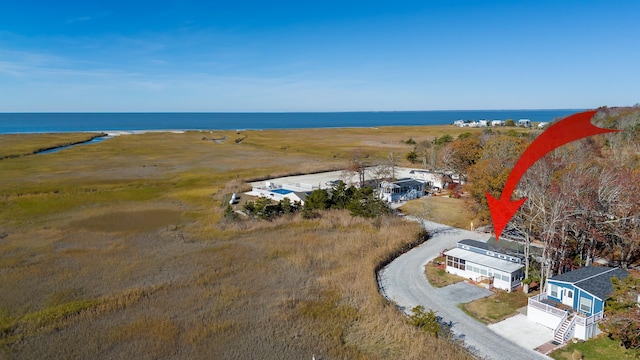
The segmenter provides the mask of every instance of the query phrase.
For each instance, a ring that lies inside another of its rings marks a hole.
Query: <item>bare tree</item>
[[[387,157],[388,157],[389,161],[389,165],[391,170],[391,179],[395,179],[395,175],[396,161],[395,154],[392,152],[390,152]]]
[[[379,186],[381,181],[386,179],[393,178],[392,173],[394,168],[383,162],[379,164],[370,166],[367,170],[371,177],[371,180],[375,181],[374,188],[379,191]]]
[[[436,168],[436,149],[432,142],[427,140],[425,140],[417,144],[414,151],[419,155],[422,161],[423,168],[432,170]]]
[[[367,169],[370,165],[370,154],[359,148],[355,148],[352,152],[348,166],[348,170],[352,171],[358,175],[359,183],[358,185],[361,187],[365,184],[365,174]]]

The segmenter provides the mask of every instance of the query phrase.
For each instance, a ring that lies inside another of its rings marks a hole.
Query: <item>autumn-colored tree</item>
[[[485,145],[480,158],[469,168],[468,176],[469,184],[468,188],[472,197],[478,205],[477,210],[479,217],[483,220],[489,220],[489,210],[486,198],[485,192],[488,192],[499,199],[503,187],[510,172],[515,163],[528,144],[527,140],[500,135],[488,141]]]
[[[448,170],[457,173],[462,178],[466,178],[470,167],[474,165],[481,157],[483,151],[478,135],[463,137],[449,143],[440,150],[440,155],[444,168]]]
[[[541,277],[546,277],[591,264],[596,257],[604,257],[624,268],[640,260],[640,107],[600,109],[593,121],[596,126],[619,128],[620,132],[585,138],[557,148],[534,164],[524,175],[514,193],[514,198],[528,198],[506,230],[507,234],[521,237],[525,245],[534,239],[543,243]],[[529,135],[513,131],[513,136],[500,135],[489,131],[447,143],[440,151],[440,157],[446,168],[462,173],[467,166],[469,180],[467,187],[475,204],[474,209],[481,220],[488,220],[490,215],[486,201],[485,191],[498,198],[513,166],[530,142]],[[478,144],[459,141],[477,138]]]
[[[624,279],[612,278],[614,291],[610,299],[606,302],[605,309],[605,317],[599,324],[600,329],[608,333],[610,338],[617,340],[626,348],[631,349],[640,349],[640,308],[637,301],[638,294],[640,290],[640,278],[629,275]]]

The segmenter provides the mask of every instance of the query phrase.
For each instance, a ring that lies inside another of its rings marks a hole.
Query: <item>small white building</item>
[[[451,181],[450,176],[445,175],[441,173],[433,172],[425,170],[412,170],[409,172],[409,176],[414,179],[420,181],[425,182],[426,188],[431,189],[441,190],[445,188]]]
[[[521,127],[531,127],[531,120],[527,119],[520,119],[517,125]]]
[[[308,184],[304,184],[300,183],[296,184],[287,184],[277,185],[267,181],[264,186],[254,186],[252,191],[246,193],[247,195],[252,196],[266,197],[275,201],[280,201],[287,197],[293,203],[298,202],[303,205],[306,198],[312,191],[318,188]]]
[[[457,247],[445,252],[446,260],[446,271],[474,281],[478,283],[484,283],[491,287],[498,288],[510,292],[517,288],[521,283],[524,275],[522,259],[518,256],[503,249],[478,241],[469,239],[465,239],[457,243]]]
[[[494,120],[492,121],[491,122],[491,126],[504,126],[505,124],[506,123],[502,120]]]

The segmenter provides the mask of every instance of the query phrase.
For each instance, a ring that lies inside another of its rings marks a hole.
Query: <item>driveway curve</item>
[[[435,288],[429,284],[424,274],[424,265],[429,261],[438,256],[442,250],[455,247],[457,242],[463,239],[488,240],[489,235],[476,233],[431,222],[425,222],[425,228],[431,233],[431,237],[428,241],[400,256],[379,272],[379,281],[382,294],[388,299],[396,303],[406,314],[410,314],[412,308],[418,305],[422,305],[427,309],[434,309],[444,322],[453,323],[452,330],[455,337],[464,341],[465,345],[472,353],[480,358],[500,360],[505,359],[550,359],[542,354],[519,346],[513,342],[499,335],[483,324],[467,316],[455,305],[486,296],[486,290],[464,283],[460,283],[455,287]]]

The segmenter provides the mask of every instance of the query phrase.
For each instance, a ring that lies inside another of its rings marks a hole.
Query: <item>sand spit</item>
[[[177,134],[181,134],[186,132],[188,130],[119,130],[117,131],[101,131],[101,133],[105,133],[109,136],[111,136],[132,135],[148,133],[156,133],[167,132]]]

